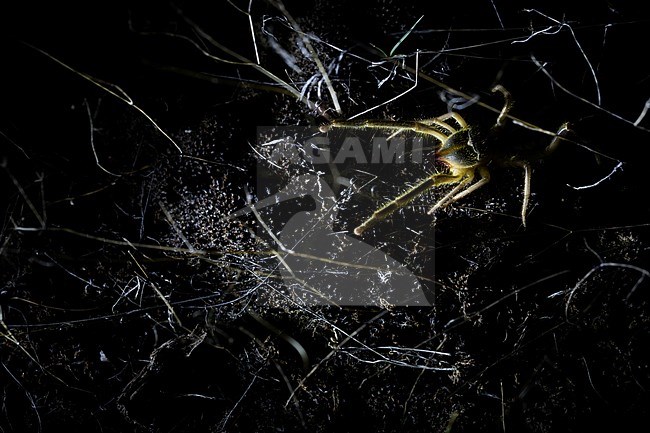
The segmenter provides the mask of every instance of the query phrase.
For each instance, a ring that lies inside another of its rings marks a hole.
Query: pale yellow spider
[[[486,184],[490,179],[490,173],[487,166],[492,163],[508,166],[521,167],[524,171],[523,201],[521,212],[522,225],[526,227],[526,217],[531,191],[531,171],[530,158],[524,160],[515,155],[507,156],[492,153],[480,154],[472,141],[472,131],[461,115],[454,111],[435,118],[416,121],[367,120],[358,122],[336,120],[322,127],[320,131],[325,132],[332,128],[371,129],[379,129],[389,131],[395,134],[401,131],[409,131],[433,137],[440,143],[435,150],[435,157],[447,167],[446,172],[437,172],[424,179],[378,209],[373,214],[353,230],[356,235],[360,235],[430,189],[441,185],[457,184],[430,209],[427,214],[432,214],[438,210],[445,207],[470,194]],[[505,103],[497,119],[496,126],[502,125],[512,105],[509,94],[501,85],[493,87],[493,92],[501,92],[505,98]],[[549,154],[556,149],[562,134],[569,129],[564,123],[551,143],[543,151],[539,157]],[[479,180],[472,183],[478,173]],[[451,125],[452,120],[456,125]]]

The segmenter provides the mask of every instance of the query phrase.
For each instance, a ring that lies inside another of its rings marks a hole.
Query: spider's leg
[[[503,95],[504,99],[504,105],[497,119],[496,124],[498,126],[503,126],[506,117],[511,109],[513,104],[510,92],[507,91],[503,86],[499,84],[500,85],[496,85],[491,89],[493,93],[499,92]]]
[[[321,126],[321,132],[326,132],[332,128],[368,129],[382,129],[395,132],[400,132],[406,130],[426,135],[432,136],[442,143],[444,143],[448,138],[449,136],[437,130],[431,126],[420,122],[412,121],[408,122],[375,120],[367,120],[359,122],[351,121],[335,121],[327,125]]]
[[[532,169],[530,164],[526,163],[523,165],[524,171],[524,195],[522,205],[522,209],[521,213],[523,226],[526,227],[526,218],[527,210],[529,203],[531,192],[531,179]]]
[[[461,129],[467,128],[467,125],[463,118],[457,113],[453,112],[437,117],[419,120],[413,123],[419,123],[428,126],[438,126],[443,134],[452,134],[458,131],[445,121],[451,118],[454,119]],[[429,129],[423,131],[410,128],[402,128],[397,130],[387,138],[390,139],[402,132],[408,129],[410,129],[427,134],[432,135]],[[440,141],[442,137],[436,136]]]
[[[397,210],[403,207],[423,193],[432,188],[439,185],[454,183],[461,181],[464,175],[435,174],[420,182],[397,197],[376,210],[371,216],[354,229],[354,234],[359,236],[365,231],[374,226],[378,223],[384,220]]]
[[[450,134],[452,134],[458,130],[456,129],[438,117],[436,118],[432,118],[419,120],[418,122],[430,126],[434,125],[437,126],[446,131]]]
[[[444,121],[445,121],[450,118],[453,118],[461,128],[462,129],[469,127],[464,119],[459,113],[455,112],[450,112],[446,114],[438,117],[439,120]]]
[[[522,224],[525,229],[526,223],[527,209],[529,204],[531,192],[531,178],[532,170],[531,165],[527,162],[521,161],[517,165],[523,168],[524,172],[524,176],[523,197],[521,213]]]
[[[568,122],[562,125],[559,129],[551,143],[546,147],[544,152],[546,156],[554,152],[557,148],[559,144],[563,139],[563,137],[567,131],[571,131],[570,130]]]
[[[481,178],[475,183],[470,186],[466,189],[454,196],[448,199],[444,202],[440,201],[435,206],[430,209],[428,213],[431,214],[438,209],[449,205],[470,194],[484,185],[489,182],[490,178],[490,174],[486,167],[481,166],[477,170]],[[473,178],[473,174],[469,178],[470,182]]]
[[[450,119],[453,119],[460,127],[460,129],[464,129],[468,127],[467,123],[464,119],[459,113],[455,112],[450,112],[443,115],[437,117],[433,119],[428,119],[422,123],[429,121],[432,123],[439,123],[445,122]]]
[[[439,209],[446,207],[449,204],[448,201],[453,198],[455,194],[463,188],[467,186],[467,184],[473,180],[473,174],[470,176],[468,176],[462,179],[459,184],[455,186],[452,190],[443,197],[432,207],[431,207],[427,213],[430,215],[434,213]]]
[[[516,163],[516,165],[524,169],[524,174],[523,199],[521,214],[522,224],[525,229],[527,222],[526,218],[527,216],[527,209],[529,205],[531,190],[532,167],[527,161],[521,161]],[[559,129],[551,143],[544,149],[544,155],[548,155],[554,152],[563,138],[566,132],[570,131],[568,123],[564,123]]]

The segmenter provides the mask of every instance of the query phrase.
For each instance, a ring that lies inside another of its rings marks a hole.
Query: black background
[[[95,2],[80,6],[24,4],[1,12],[0,135],[3,216],[0,304],[4,316],[0,349],[2,388],[0,424],[3,432],[52,431],[58,426],[73,431],[446,431],[581,431],[609,427],[619,429],[648,422],[648,365],[643,353],[648,343],[648,244],[647,155],[649,118],[633,126],[650,95],[650,71],[646,64],[648,16],[630,1],[592,2],[586,7],[565,2],[535,6],[496,1],[474,2],[286,2],[287,10],[309,31],[340,48],[378,62],[376,46],[388,52],[422,14],[424,18],[396,52],[443,51],[420,56],[423,73],[498,108],[502,101],[488,90],[498,81],[514,95],[513,115],[550,132],[570,121],[572,141],[535,166],[529,227],[524,231],[519,220],[521,173],[494,169],[492,183],[438,218],[435,227],[422,216],[426,201],[406,210],[368,236],[366,240],[398,256],[432,282],[435,297],[432,309],[337,309],[308,312],[234,301],[251,281],[220,260],[153,249],[141,245],[184,247],[157,202],[169,208],[194,245],[214,251],[251,248],[246,227],[224,227],[214,218],[244,205],[243,185],[255,186],[255,160],[250,149],[258,125],[289,124],[313,125],[324,121],[290,96],[234,85],[241,80],[265,81],[265,77],[250,68],[206,59],[191,44],[161,33],[182,34],[199,41],[182,17],[190,18],[217,41],[253,59],[248,21],[226,2],[146,3]],[[405,91],[410,82],[396,78],[378,90],[377,82],[385,73],[349,56],[334,79],[346,114],[354,114]],[[436,357],[402,367],[372,360],[373,352],[331,351],[343,329],[370,347],[413,347],[450,352],[457,375],[424,370]],[[436,84],[421,80],[417,89],[369,115],[373,118],[417,119],[445,112]],[[118,86],[189,154],[218,162],[204,166],[186,162],[140,112],[43,54],[40,50],[99,81]],[[551,137],[509,124],[496,145],[541,148]],[[261,1],[252,7],[256,27],[265,19],[281,45],[291,49],[291,33],[278,23],[279,11]],[[351,201],[342,214],[341,228],[350,230],[375,203]],[[283,77],[287,67],[258,33],[264,67]],[[485,130],[495,121],[493,112],[474,106],[462,114]],[[87,103],[94,114],[94,144],[108,175],[96,165],[91,146]],[[177,327],[153,286],[174,306],[186,328]],[[311,361],[307,367],[283,334],[300,341]],[[388,183],[387,196],[412,180],[404,172]],[[319,366],[286,406],[290,393],[314,366]],[[594,188],[573,189],[605,178],[620,161],[623,167]],[[602,100],[598,108],[594,78],[585,55],[595,70]],[[339,52],[316,43],[328,61]],[[417,236],[404,231],[405,221],[422,231]],[[563,89],[530,60],[538,59]],[[126,290],[143,285],[141,298]]]

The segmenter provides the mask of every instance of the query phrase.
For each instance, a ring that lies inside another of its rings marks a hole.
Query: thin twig
[[[288,12],[281,0],[268,0],[271,4],[281,11],[283,14],[289,21],[293,27],[301,37],[305,45],[322,76],[325,81],[327,87],[333,104],[335,109],[338,114],[343,113],[335,90],[327,72],[319,58],[316,51],[307,37],[301,35],[304,34],[296,20]]]
[[[141,114],[175,147],[180,154],[184,154],[179,145],[140,107],[134,103],[127,93],[118,86],[114,84],[104,82],[96,78],[75,69],[47,52],[28,43],[23,42],[25,45],[38,52],[62,66],[66,69],[83,78],[104,91],[130,106]]]

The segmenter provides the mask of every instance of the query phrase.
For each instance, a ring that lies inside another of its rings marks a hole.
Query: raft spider
[[[490,152],[479,153],[472,140],[472,129],[459,113],[451,112],[435,118],[413,121],[367,120],[358,122],[336,120],[320,128],[323,133],[332,128],[377,129],[389,131],[395,134],[401,131],[410,131],[432,137],[440,143],[435,150],[435,156],[446,168],[444,172],[435,172],[381,207],[354,229],[355,235],[361,235],[366,231],[387,218],[394,212],[405,206],[420,195],[435,187],[448,184],[457,184],[428,210],[430,215],[470,194],[490,181],[488,166],[494,163],[503,166],[518,167],[524,170],[523,196],[521,213],[522,225],[526,227],[526,218],[531,192],[531,159],[538,159],[551,153],[557,148],[562,136],[568,129],[568,124],[563,124],[550,144],[536,157],[523,159],[516,155],[506,155]],[[491,91],[501,93],[506,100],[494,126],[501,126],[512,106],[509,92],[502,85],[497,85]],[[477,174],[479,179],[472,184]]]

